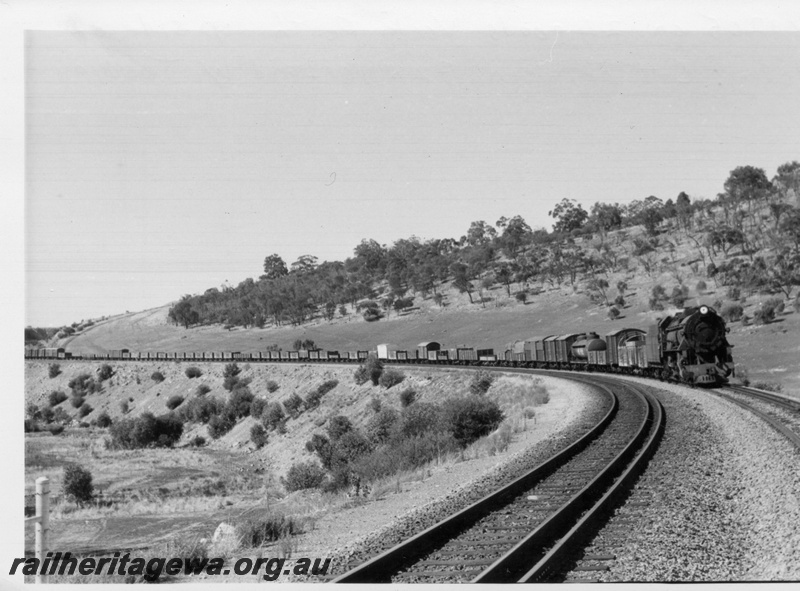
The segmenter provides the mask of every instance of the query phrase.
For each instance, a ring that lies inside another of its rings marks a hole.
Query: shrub
[[[113,368],[107,364],[103,364],[97,371],[98,377],[101,382],[106,380],[113,376]]]
[[[516,300],[524,304],[527,300],[527,293],[524,291],[520,291],[515,294],[515,296]]]
[[[303,405],[303,401],[301,397],[294,392],[289,398],[285,399],[282,403],[287,412],[292,418],[296,418],[300,413],[302,409]]]
[[[763,304],[758,308],[756,310],[754,314],[754,321],[758,324],[766,324],[772,322],[775,318],[775,311],[774,307],[761,303]]]
[[[650,297],[649,302],[648,302],[650,310],[656,311],[660,311],[664,310],[664,307],[661,301],[655,298]]]
[[[243,387],[239,386],[231,394],[227,404],[228,411],[234,418],[241,418],[249,416],[251,405],[255,397],[246,385]]]
[[[333,457],[333,447],[328,439],[322,435],[318,434],[314,434],[311,439],[307,442],[305,446],[308,451],[317,454],[323,466],[327,469],[331,469]]]
[[[380,386],[384,387],[388,389],[400,383],[405,379],[405,375],[401,372],[397,370],[393,369],[388,369],[383,371],[378,380]]]
[[[39,427],[37,423],[32,419],[24,419],[24,432],[26,433],[35,432],[39,432]]]
[[[51,423],[54,419],[55,413],[51,407],[44,407],[39,413],[41,419],[47,423]]]
[[[69,464],[64,468],[63,491],[66,496],[80,505],[84,505],[92,500],[93,494],[92,474],[89,471],[75,464]]]
[[[402,408],[405,408],[413,404],[416,399],[416,392],[411,388],[407,388],[399,394],[399,398]]]
[[[624,298],[621,294],[615,298],[614,302],[613,302],[615,306],[622,308],[624,308],[624,307],[626,303]]]
[[[479,370],[473,374],[469,387],[470,393],[477,395],[483,395],[489,390],[494,380],[493,374],[484,370]]]
[[[210,418],[207,425],[209,435],[214,439],[218,439],[230,431],[235,425],[235,420],[231,415],[224,413],[214,415]]]
[[[205,438],[199,435],[197,435],[191,440],[190,445],[194,447],[200,447],[205,446],[206,442]]]
[[[727,322],[732,322],[737,321],[742,319],[744,312],[743,307],[737,303],[731,303],[723,306],[719,313],[722,318]]]
[[[285,415],[283,408],[280,403],[270,403],[262,414],[262,420],[265,426],[269,429],[276,429],[284,419]]]
[[[402,413],[402,420],[400,428],[400,433],[406,437],[413,437],[421,435],[429,431],[442,430],[442,422],[441,409],[438,405],[420,402],[409,406],[404,409]]]
[[[399,416],[397,412],[389,406],[378,410],[370,419],[365,428],[366,435],[371,442],[375,444],[380,444],[388,441],[399,422]]]
[[[741,289],[737,286],[729,286],[726,293],[727,297],[732,300],[736,300],[740,299],[741,295]]]
[[[170,447],[179,440],[183,430],[183,422],[175,415],[171,414],[155,417],[152,413],[146,412],[136,418],[123,419],[112,424],[110,428],[112,439],[112,444],[116,447],[124,449],[135,449],[145,447]]]
[[[325,480],[325,470],[315,462],[309,461],[310,462],[298,463],[292,465],[287,473],[285,480],[285,486],[288,492],[292,492],[298,490],[319,488]]]
[[[129,405],[127,401],[124,401],[120,402],[120,410],[123,415],[128,413],[129,411]]]
[[[620,310],[616,307],[612,306],[608,311],[608,318],[613,321],[617,319],[620,315]]]
[[[268,437],[267,432],[263,425],[259,423],[255,423],[257,424],[252,425],[250,431],[250,438],[253,443],[257,449],[261,449],[268,441]]]
[[[59,424],[54,424],[56,425],[50,425],[46,428],[51,434],[52,435],[56,436],[61,434],[65,430],[64,426]]]
[[[268,380],[266,383],[266,387],[268,392],[273,393],[279,389],[279,385],[276,381],[272,380]]]
[[[794,308],[795,312],[800,313],[800,293],[798,293],[798,294],[795,298],[792,304],[793,310]]]
[[[368,308],[363,311],[362,315],[366,322],[373,322],[378,320],[383,317],[380,311],[376,308]]]
[[[223,377],[237,377],[241,372],[241,370],[235,362],[227,364],[226,365],[223,371]]]
[[[52,391],[48,397],[48,402],[51,407],[56,406],[67,399],[69,397],[62,391]]]
[[[203,397],[199,398],[194,398],[185,403],[178,412],[183,420],[198,423],[208,423],[213,416],[221,413],[226,406],[223,402],[213,397]]]
[[[317,390],[313,390],[309,392],[303,402],[305,409],[312,410],[318,407],[320,403],[321,399],[321,393]]]
[[[702,295],[703,294],[704,294],[707,289],[707,285],[704,280],[699,280],[701,281],[698,281],[695,288],[697,293]]]
[[[785,301],[781,298],[771,298],[764,302],[763,306],[769,307],[773,309],[775,314],[780,314],[784,312],[785,308]]]
[[[361,385],[371,380],[373,385],[377,386],[384,369],[382,362],[378,359],[370,356],[356,371],[355,376],[355,380],[358,385]]]
[[[346,417],[342,415],[338,415],[331,418],[328,425],[327,430],[330,440],[334,443],[345,434],[353,429],[353,426],[350,420]]]
[[[166,403],[166,407],[170,410],[174,410],[184,402],[184,398],[179,395],[173,395],[168,399]]]
[[[754,388],[772,392],[778,393],[782,392],[782,384],[778,383],[768,382],[755,382],[750,385]]]
[[[51,363],[48,367],[48,374],[49,378],[54,378],[56,377],[62,373],[60,367],[61,366],[57,363]]]
[[[101,412],[96,419],[96,423],[98,427],[103,428],[107,428],[111,426],[113,422],[111,418],[106,411]]]
[[[264,398],[254,397],[251,403],[250,410],[250,416],[251,416],[257,419],[261,417],[264,411],[267,406],[267,402]]]
[[[88,403],[84,403],[78,410],[78,416],[79,418],[83,418],[85,417],[93,411],[93,409]]]
[[[186,367],[185,374],[189,379],[196,378],[202,376],[202,372],[199,367],[192,366],[187,368]]]
[[[205,384],[202,384],[197,387],[196,394],[198,396],[203,396],[209,392],[211,391],[211,387]]]
[[[372,446],[368,439],[356,429],[351,429],[334,441],[334,454],[339,456],[344,460],[349,463],[372,451]]]
[[[82,407],[84,405],[85,401],[84,397],[78,396],[74,396],[71,400],[71,404],[74,408],[78,409]]]
[[[245,548],[261,548],[265,543],[275,541],[293,535],[299,531],[298,525],[294,518],[281,515],[271,515],[258,519],[248,519],[240,522],[235,525],[237,537],[241,542],[241,546]]]
[[[497,428],[504,418],[504,414],[496,402],[482,397],[472,396],[467,398],[446,400],[442,406],[443,417],[447,425],[448,429],[459,444],[464,447]]]
[[[159,383],[164,381],[165,379],[164,375],[159,371],[156,371],[151,374],[151,378],[154,382]]]
[[[92,376],[87,373],[82,373],[72,379],[68,382],[68,386],[71,388],[73,396],[79,396],[81,397],[98,392],[102,389],[100,383],[96,382]]]
[[[378,398],[373,397],[370,401],[370,408],[376,413],[380,412],[380,411],[382,407],[382,401]]]
[[[330,391],[337,387],[339,383],[337,379],[333,379],[323,382],[321,385],[317,387],[316,391],[322,396],[326,394]]]

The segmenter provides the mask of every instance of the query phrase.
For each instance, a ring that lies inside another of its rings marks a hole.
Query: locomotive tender
[[[400,350],[392,344],[379,344],[376,349],[347,352],[316,350],[241,352],[226,351],[204,352],[132,352],[127,349],[112,350],[104,354],[79,355],[60,348],[25,348],[25,357],[35,359],[73,359],[211,361],[289,361],[362,362],[370,356],[394,363],[469,365],[493,367],[516,367],[596,371],[626,373],[701,385],[719,385],[725,383],[735,368],[726,335],[729,330],[713,308],[707,306],[687,307],[677,314],[660,319],[645,330],[637,328],[618,328],[601,337],[595,332],[541,336],[509,343],[499,356],[493,350],[464,347],[446,349],[436,341],[421,342],[414,351]]]

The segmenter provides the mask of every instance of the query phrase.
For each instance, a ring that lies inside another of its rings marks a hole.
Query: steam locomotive
[[[676,314],[659,320],[645,330],[637,328],[618,328],[601,337],[595,332],[534,337],[509,343],[498,355],[492,348],[477,349],[470,347],[445,348],[441,343],[433,341],[420,343],[414,351],[402,350],[388,343],[378,345],[375,350],[361,350],[342,353],[318,349],[246,353],[229,351],[201,352],[133,352],[127,349],[112,350],[104,354],[75,354],[60,348],[26,348],[25,358],[43,359],[171,360],[305,362],[347,362],[360,363],[372,356],[393,363],[465,365],[595,371],[630,374],[679,381],[689,384],[717,386],[726,383],[735,370],[731,353],[732,347],[725,336],[729,331],[724,321],[713,308],[706,306],[688,307]]]

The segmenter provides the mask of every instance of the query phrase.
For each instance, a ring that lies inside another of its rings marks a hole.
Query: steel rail
[[[776,418],[771,416],[748,403],[739,399],[716,392],[717,395],[756,415],[777,431],[787,438],[797,450],[800,450],[800,434],[794,431],[789,428]],[[763,391],[742,387],[728,387],[735,392],[757,397],[762,401],[778,405],[783,410],[787,410],[793,412],[797,412],[797,406],[795,402],[785,397],[779,397]],[[770,396],[764,396],[764,394],[770,394]]]

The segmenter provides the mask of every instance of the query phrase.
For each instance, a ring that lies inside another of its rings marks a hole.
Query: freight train
[[[597,332],[537,336],[509,343],[498,354],[491,348],[458,347],[449,349],[434,341],[421,342],[414,351],[402,350],[392,344],[380,344],[373,351],[368,349],[346,352],[312,349],[248,352],[223,351],[205,352],[134,352],[127,349],[112,350],[102,354],[80,354],[67,351],[63,348],[26,348],[25,357],[33,359],[71,359],[280,362],[346,362],[361,363],[371,356],[393,363],[462,365],[596,371],[638,375],[693,384],[717,386],[726,383],[735,370],[730,344],[725,336],[729,331],[724,321],[713,308],[706,306],[688,307],[677,314],[660,319],[645,330],[637,328],[618,328],[601,337]]]

